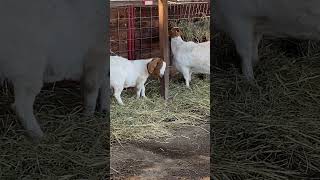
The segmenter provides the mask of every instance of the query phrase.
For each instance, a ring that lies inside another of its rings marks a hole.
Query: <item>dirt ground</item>
[[[143,179],[164,179],[168,180],[183,179],[201,180],[210,179],[210,142],[209,123],[201,127],[197,126],[180,128],[174,131],[174,136],[164,139],[157,139],[140,142],[132,142],[125,144],[114,144],[111,148],[111,179],[130,179],[134,180]]]

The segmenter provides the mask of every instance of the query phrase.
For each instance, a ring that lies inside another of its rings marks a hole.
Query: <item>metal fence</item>
[[[159,36],[159,27],[158,6],[156,5],[148,6],[136,4],[112,7],[111,3],[110,26],[110,50],[116,54],[131,59],[136,59],[154,57],[160,55]],[[206,16],[210,17],[210,1],[192,2],[170,2],[168,8],[169,21],[174,21],[184,19],[191,19]]]

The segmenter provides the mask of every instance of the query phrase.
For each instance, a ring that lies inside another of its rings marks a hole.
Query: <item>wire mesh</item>
[[[160,56],[159,33],[159,22],[158,9],[157,5],[147,6],[134,4],[130,5],[121,6],[111,7],[110,22],[110,31],[111,35],[110,40],[110,50],[116,54],[131,59],[139,59]],[[170,2],[168,5],[168,15],[169,21],[173,21],[185,19],[191,19],[205,16],[210,17],[210,1],[192,2],[187,2]]]

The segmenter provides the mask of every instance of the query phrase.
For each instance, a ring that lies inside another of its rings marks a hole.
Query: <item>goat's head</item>
[[[177,37],[182,35],[182,32],[180,28],[178,27],[172,27],[169,32],[169,36],[172,38]]]
[[[153,58],[147,65],[148,73],[153,76],[157,78],[162,78],[164,75],[166,67],[166,62],[162,61],[164,60],[160,58]]]

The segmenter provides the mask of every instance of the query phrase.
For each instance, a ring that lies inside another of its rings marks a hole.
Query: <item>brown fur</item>
[[[160,77],[160,70],[163,64],[163,59],[159,58],[153,58],[152,61],[147,64],[147,68],[150,75],[155,77],[158,78]]]
[[[169,69],[169,77],[172,78],[176,76],[179,72],[177,70],[174,66],[170,66]]]
[[[177,37],[182,35],[182,32],[180,28],[178,27],[172,27],[169,33],[169,36],[172,38]]]

